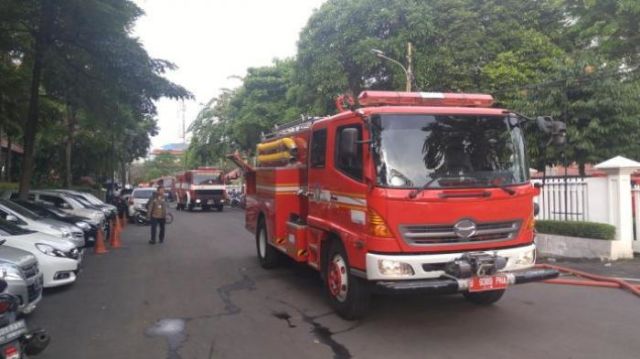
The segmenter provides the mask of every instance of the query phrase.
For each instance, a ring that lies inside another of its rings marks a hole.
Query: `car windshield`
[[[221,173],[219,172],[215,172],[211,173],[194,173],[193,176],[193,184],[199,185],[210,184],[220,184],[221,182]]]
[[[1,204],[20,215],[21,215],[32,220],[38,220],[43,218],[41,216],[22,206],[9,200],[3,200],[5,199],[1,200],[0,199],[0,204]]]
[[[13,235],[22,235],[32,233],[35,231],[28,230],[20,227],[3,219],[0,219],[0,235],[12,236]]]
[[[31,211],[40,216],[45,217],[49,217],[52,215],[46,209],[38,205],[31,202],[14,199],[14,200],[11,201],[14,202],[23,207]]]
[[[524,143],[521,129],[517,126],[511,126],[505,116],[447,115],[394,115],[373,115],[371,123],[375,164],[377,173],[377,184],[384,187],[401,188],[419,188],[423,187],[436,188],[498,186],[523,183],[528,180]]]
[[[148,199],[152,197],[152,196],[155,192],[155,190],[134,190],[133,195],[134,198],[141,199]]]
[[[81,196],[85,199],[91,203],[95,205],[102,205],[105,203],[103,202],[92,194],[88,193],[83,193],[79,196]]]

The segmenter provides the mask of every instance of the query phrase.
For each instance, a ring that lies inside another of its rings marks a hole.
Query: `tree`
[[[42,123],[43,113],[40,99],[45,98],[51,103],[59,103],[49,108],[58,110],[60,116],[50,116],[52,120],[63,121],[65,130],[58,138],[66,144],[64,157],[65,181],[68,186],[72,180],[72,166],[71,155],[80,120],[78,116],[82,115],[85,122],[111,139],[110,154],[117,148],[131,147],[133,138],[140,140],[140,130],[147,130],[143,135],[147,137],[155,131],[155,126],[135,126],[139,122],[148,122],[155,114],[154,100],[164,96],[182,98],[191,96],[185,89],[166,80],[163,76],[165,71],[173,69],[174,65],[166,61],[150,58],[139,42],[130,35],[133,23],[143,13],[133,2],[126,0],[96,0],[92,1],[72,0],[57,1],[47,0],[9,0],[0,4],[0,13],[10,15],[2,19],[8,33],[15,35],[2,37],[6,41],[0,41],[0,51],[4,54],[18,53],[25,67],[30,69],[29,77],[28,114],[23,124],[25,153],[20,185],[21,196],[26,196],[33,175],[38,134],[44,125],[55,125]],[[115,157],[106,155],[110,160],[110,173],[116,169]],[[120,154],[121,159],[130,161],[130,156]],[[124,131],[133,127],[135,133]]]

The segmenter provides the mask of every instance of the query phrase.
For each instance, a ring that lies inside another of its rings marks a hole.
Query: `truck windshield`
[[[407,188],[493,187],[524,183],[528,180],[528,174],[523,137],[520,127],[511,126],[504,116],[450,115],[397,115],[377,115],[372,117],[372,130],[374,157],[377,173],[377,184],[384,187]]]
[[[212,184],[220,184],[221,182],[221,173],[217,172],[215,173],[194,173],[193,176],[193,184],[199,185]]]

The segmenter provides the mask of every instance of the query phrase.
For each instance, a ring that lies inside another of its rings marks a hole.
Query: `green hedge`
[[[10,182],[0,182],[0,191],[17,191],[19,186],[18,183]]]
[[[607,224],[591,222],[565,221],[539,220],[536,223],[536,231],[542,233],[595,239],[612,240],[614,239],[616,230],[614,226]]]

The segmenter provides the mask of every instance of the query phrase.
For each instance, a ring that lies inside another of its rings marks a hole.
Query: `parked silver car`
[[[27,314],[33,311],[42,298],[43,279],[43,275],[39,268],[38,262],[35,256],[27,251],[3,245],[0,245],[0,278],[7,282],[7,287],[6,292],[12,294],[18,298],[19,307],[18,308],[21,313]],[[0,240],[3,244],[5,240]]]
[[[53,205],[58,208],[64,211],[77,216],[86,217],[92,224],[99,225],[104,229],[108,228],[105,214],[101,210],[88,208],[67,194],[53,191],[41,191],[39,190],[30,192],[28,196],[29,201],[41,202]]]
[[[4,199],[0,199],[0,217],[21,227],[71,241],[77,248],[82,248],[86,245],[83,230],[73,225],[52,219],[40,216],[12,201]]]

